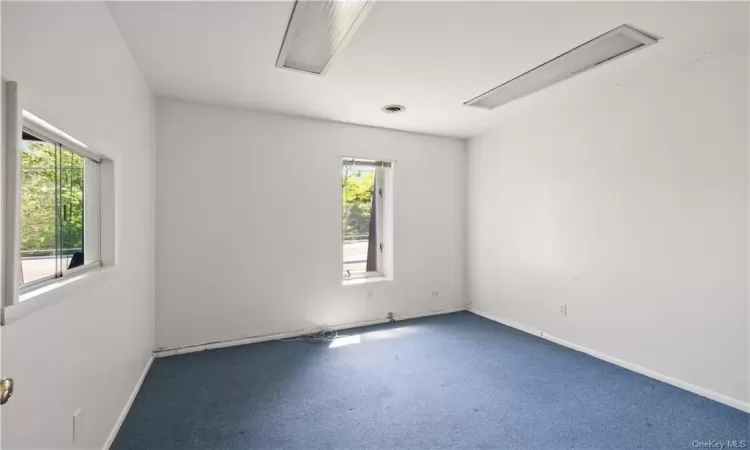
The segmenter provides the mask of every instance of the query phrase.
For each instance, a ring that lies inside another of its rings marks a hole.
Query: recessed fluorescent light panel
[[[467,105],[488,109],[492,109],[528,95],[590,69],[635,51],[657,43],[657,39],[634,29],[625,24],[569,51],[507,82],[465,103]]]
[[[330,66],[335,55],[343,50],[371,9],[373,1],[349,0],[305,1],[298,0],[295,4],[292,13],[275,67],[291,69],[313,74],[323,75]]]

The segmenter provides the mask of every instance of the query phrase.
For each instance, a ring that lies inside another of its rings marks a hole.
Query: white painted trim
[[[393,281],[390,279],[386,278],[381,274],[377,274],[377,276],[361,277],[347,278],[342,280],[341,286],[354,286],[364,284],[382,282]]]
[[[154,360],[154,356],[151,356],[147,362],[140,377],[135,386],[117,421],[109,435],[103,447],[103,450],[108,450],[113,443],[121,427],[124,422],[135,399],[147,375]]]
[[[100,162],[101,155],[91,151],[86,144],[68,134],[46,121],[26,110],[22,110],[23,123],[23,127],[27,128],[32,132],[52,141],[72,151],[77,154],[88,158],[96,162]]]
[[[4,140],[0,143],[3,172],[0,178],[4,184],[2,188],[4,197],[0,200],[0,207],[3,217],[3,243],[2,264],[3,270],[2,277],[3,283],[2,306],[7,307],[17,303],[19,292],[21,265],[20,255],[21,203],[21,141],[22,133],[21,102],[18,82],[1,80],[4,98],[3,109],[3,124],[4,128],[2,132]]]
[[[36,289],[21,295],[18,302],[10,306],[5,307],[2,326],[10,325],[35,312],[68,298],[89,287],[92,283],[101,282],[109,277],[113,268],[105,266],[98,266],[71,276],[53,279],[51,283],[40,286]]]
[[[154,350],[154,357],[159,358],[191,353],[221,348],[237,346],[261,342],[290,338],[313,333],[321,330],[320,327],[311,328],[249,337],[181,347],[160,349]],[[396,316],[394,320],[398,321],[412,319],[422,317],[446,314],[467,310],[464,306],[454,308],[438,310],[402,316]],[[390,322],[388,318],[382,318],[380,319],[369,320],[324,327],[326,329],[341,330],[379,324]]]
[[[587,354],[596,358],[665,383],[740,410],[750,413],[750,404],[713,391],[660,373],[620,359],[556,337],[539,330],[502,317],[495,316],[479,309],[472,307],[467,310],[473,313],[491,320],[550,341],[565,347]]]
[[[97,269],[103,266],[99,260],[70,269],[65,269],[60,276],[60,272],[35,280],[31,281],[20,286],[18,300],[16,304],[26,301],[36,296],[36,291],[42,291],[47,290],[52,285],[56,285],[65,280],[74,279],[80,276],[81,274],[91,270]]]

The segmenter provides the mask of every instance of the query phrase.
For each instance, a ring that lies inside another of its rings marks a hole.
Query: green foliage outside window
[[[344,166],[342,173],[343,204],[342,215],[344,236],[367,235],[369,231],[373,193],[375,180],[375,172],[371,170],[362,170],[354,169],[350,166]]]
[[[45,142],[25,141],[22,154],[21,193],[22,204],[21,213],[21,250],[24,256],[49,255],[57,246],[57,234],[59,226],[60,245],[62,249],[81,249],[83,245],[83,183],[84,159],[69,150],[62,150],[59,154],[60,162],[56,161],[57,151],[54,145]],[[59,188],[59,209],[56,204],[56,196]]]

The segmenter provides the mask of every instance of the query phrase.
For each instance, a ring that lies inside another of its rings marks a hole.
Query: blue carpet
[[[343,331],[342,335],[359,335],[361,342],[330,349],[327,344],[275,341],[159,359],[155,361],[112,448],[140,450],[151,449],[395,449],[481,448],[524,449],[631,449],[694,448],[694,442],[748,440],[750,415],[745,413],[466,312]]]

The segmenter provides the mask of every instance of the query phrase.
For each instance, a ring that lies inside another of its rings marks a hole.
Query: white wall
[[[398,316],[459,307],[464,304],[464,216],[461,212],[465,191],[465,145],[463,141],[328,122],[193,105],[160,99],[157,103],[157,348],[168,348],[382,318],[391,310]],[[395,159],[394,281],[341,287],[340,156]],[[430,295],[434,289],[441,293],[437,298]]]
[[[117,265],[101,273],[94,274],[82,285],[67,290],[69,296],[2,328],[3,375],[15,377],[17,389],[11,401],[3,407],[3,449],[28,448],[102,448],[149,358],[154,344],[154,173],[153,98],[104,4],[89,2],[72,3],[2,2],[2,40],[3,76],[19,82],[25,108],[81,140],[115,161]],[[81,406],[84,413],[84,429],[76,444],[72,444],[72,413]]]
[[[469,142],[469,291],[473,306],[486,312],[727,397],[745,405],[750,401],[748,329],[748,65],[747,4],[723,5],[726,34],[707,41],[698,29],[689,45],[670,35],[657,45],[508,105],[498,128]],[[559,314],[559,305],[568,304],[568,317]]]

